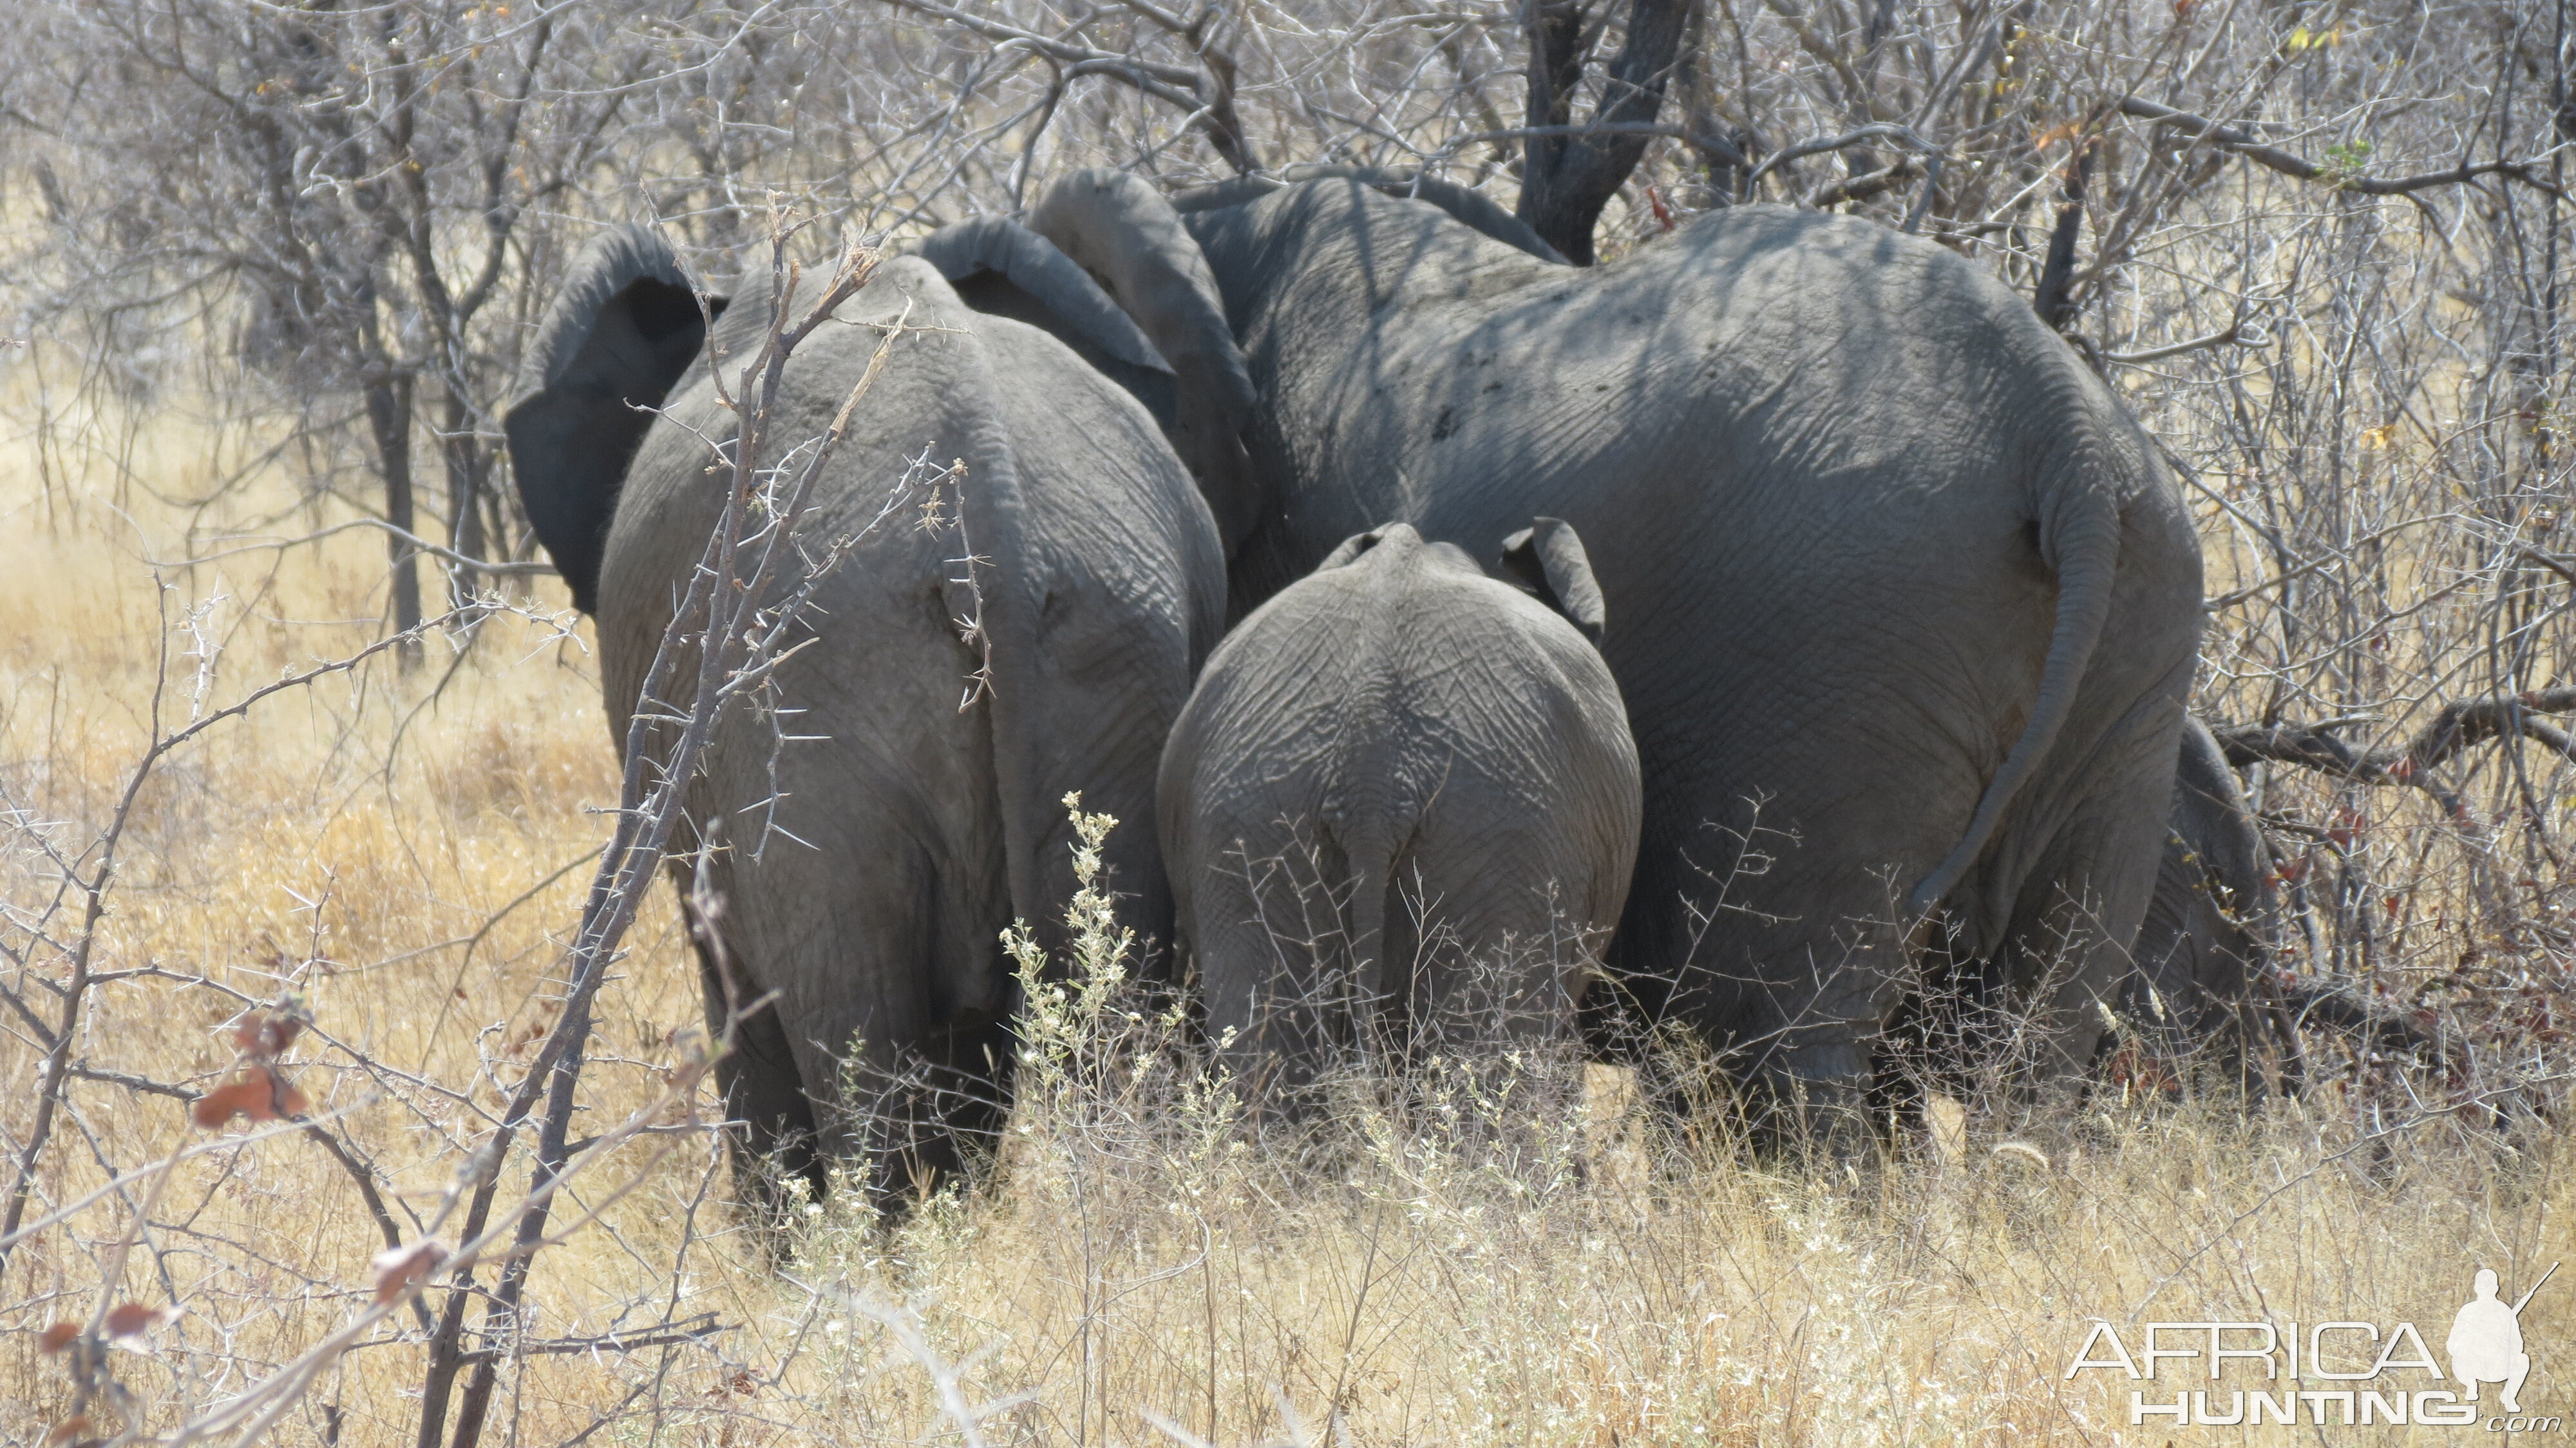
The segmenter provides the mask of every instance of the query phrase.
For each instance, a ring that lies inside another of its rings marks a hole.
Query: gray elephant
[[[2119,1012],[2160,1056],[2186,1063],[2205,1062],[2251,1091],[2260,1088],[2260,1047],[2274,1036],[2271,1017],[2278,1008],[2268,982],[2279,921],[2269,849],[2218,741],[2200,721],[2186,721],[2157,881],[2133,951],[2135,967],[2120,993]]]
[[[2188,1078],[2233,1082],[2250,1096],[2267,1088],[2275,1054],[2284,1073],[2296,1069],[2282,1045],[2294,1047],[2273,973],[2279,916],[2269,849],[2220,744],[2200,720],[2186,717],[2155,881],[2125,972],[2106,1003],[2115,1009],[2121,1029],[2100,1042],[2105,1082],[2180,1091]],[[1909,1013],[1897,1035],[1902,1045],[1894,1052],[1925,1080],[1893,1082],[1878,1104],[1909,1111],[1922,1084],[1959,1099],[1975,1098],[1986,1083],[1960,1066],[1974,1052],[1925,1048],[1966,1033],[2008,1039],[2018,1023],[1998,1011],[1974,962],[1944,971],[1936,958],[1927,1008]]]
[[[1168,934],[1170,895],[1149,820],[1158,750],[1222,621],[1222,554],[1205,503],[1146,408],[1050,331],[1151,374],[1164,362],[1078,270],[1025,234],[944,249],[943,259],[981,295],[1042,325],[973,311],[932,262],[894,258],[790,359],[774,433],[785,447],[821,435],[895,321],[907,325],[817,489],[809,538],[859,537],[853,552],[815,585],[810,642],[778,670],[779,721],[737,709],[721,725],[685,803],[711,843],[717,919],[694,921],[711,1022],[723,1012],[727,969],[739,1001],[775,991],[775,1007],[750,1018],[718,1072],[746,1160],[772,1156],[819,1187],[831,1156],[871,1151],[884,1187],[960,1166],[960,1135],[992,1126],[1005,1099],[1016,984],[996,937],[1016,916],[1049,928],[1072,891],[1065,793],[1128,822],[1106,849],[1111,880],[1140,930]],[[726,309],[709,339],[688,276],[650,230],[607,231],[580,256],[542,327],[506,435],[529,515],[581,606],[597,614],[607,711],[620,741],[668,619],[716,521],[724,489],[709,481],[710,443],[733,435],[704,354],[748,362],[768,321],[766,301]],[[941,505],[945,526],[917,526],[925,498],[896,495],[912,459],[965,464]],[[843,1081],[866,1087],[869,1101],[844,1101]]]
[[[1163,752],[1157,812],[1182,938],[1195,956],[1210,1035],[1227,1041],[1241,1077],[1289,1102],[1329,1056],[1432,1042],[1572,1042],[1578,1004],[1629,889],[1641,812],[1638,764],[1617,686],[1596,649],[1603,625],[1601,594],[1574,529],[1547,517],[1504,541],[1503,565],[1524,587],[1488,578],[1465,551],[1397,524],[1347,539],[1314,573],[1257,608],[1213,654]]]
[[[1639,868],[1609,961],[1638,1010],[1733,1048],[1759,1086],[1825,1108],[1860,1104],[1875,1040],[1901,1002],[1908,942],[1935,928],[1996,960],[2042,1024],[2037,1080],[2071,1086],[2083,1077],[2149,893],[2201,619],[2199,542],[2152,445],[2072,351],[1996,280],[1942,247],[1857,220],[1753,205],[1708,214],[1612,265],[1573,270],[1513,243],[1509,225],[1385,192],[1366,177],[1232,183],[1170,203],[1137,177],[1086,171],[1053,186],[1027,222],[1101,279],[1149,335],[1237,365],[1176,370],[1180,409],[1231,426],[1239,447],[1203,446],[1193,458],[1227,543],[1236,614],[1307,572],[1344,537],[1393,518],[1435,537],[1486,538],[1539,513],[1578,527],[1621,624],[1603,650],[1627,703],[1646,784]]]

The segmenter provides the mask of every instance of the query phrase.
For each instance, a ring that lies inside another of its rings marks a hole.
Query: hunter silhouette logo
[[[2489,1432],[2557,1431],[2561,1417],[2524,1414],[2519,1396],[2534,1364],[2520,1324],[2523,1310],[2558,1268],[2555,1262],[2516,1301],[2504,1301],[2497,1272],[2481,1267],[2473,1279],[2471,1300],[2458,1309],[2444,1343],[2449,1378],[2413,1322],[2397,1322],[2388,1331],[2363,1320],[2276,1324],[2267,1321],[2146,1323],[2135,1355],[2109,1321],[2097,1321],[2063,1376],[2070,1379],[2084,1370],[2117,1370],[2140,1382],[2157,1382],[2162,1363],[2179,1359],[2206,1362],[2205,1380],[2215,1386],[2230,1359],[2240,1364],[2240,1382],[2259,1370],[2261,1385],[2227,1390],[2178,1391],[2163,1401],[2140,1389],[2130,1392],[2129,1423],[2137,1427],[2156,1417],[2181,1425],[2232,1426],[2356,1425],[2482,1426]],[[2492,1383],[2500,1413],[2484,1414],[2481,1391]],[[2413,1388],[2406,1375],[2455,1386]]]
[[[2454,1376],[2465,1384],[2465,1399],[2477,1402],[2482,1382],[2501,1382],[2500,1404],[2508,1414],[2520,1414],[2518,1394],[2528,1375],[2532,1361],[2524,1348],[2519,1321],[2520,1312],[2556,1269],[2556,1264],[2509,1308],[2496,1297],[2498,1278],[2494,1270],[2481,1268],[2474,1277],[2474,1299],[2459,1310],[2446,1342]]]

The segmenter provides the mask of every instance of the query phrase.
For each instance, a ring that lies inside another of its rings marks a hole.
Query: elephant
[[[674,859],[704,846],[714,911],[691,912],[710,1026],[723,1025],[727,1001],[776,1003],[739,1021],[733,1050],[716,1063],[742,1166],[769,1159],[819,1192],[835,1160],[866,1155],[878,1194],[960,1169],[1006,1103],[1017,983],[998,936],[1017,917],[1049,933],[1074,889],[1066,794],[1126,822],[1103,852],[1125,925],[1167,937],[1172,907],[1150,815],[1158,751],[1223,623],[1223,562],[1213,521],[1190,474],[1145,405],[1059,336],[1169,388],[1168,364],[1079,271],[1025,232],[888,260],[786,363],[773,429],[783,448],[821,436],[895,323],[905,326],[815,489],[807,539],[856,538],[846,557],[812,582],[802,645],[776,667],[774,708],[725,714],[683,796],[691,825]],[[709,447],[735,435],[709,360],[754,358],[772,311],[766,297],[722,307],[710,334],[689,277],[658,233],[632,225],[605,231],[580,255],[541,326],[505,429],[515,473],[537,533],[583,609],[596,614],[606,710],[621,747],[664,632],[724,502]],[[939,527],[925,526],[916,460],[963,465],[934,490]],[[974,310],[968,293],[1039,323]]]
[[[1564,1045],[1576,1039],[1576,1006],[1628,892],[1642,808],[1637,758],[1616,684],[1596,649],[1604,621],[1601,594],[1577,534],[1559,520],[1543,517],[1503,542],[1502,565],[1520,586],[1489,577],[1463,549],[1399,523],[1355,536],[1234,628],[1209,660],[1162,753],[1157,824],[1172,874],[1180,934],[1195,959],[1207,1027],[1257,1097],[1296,1107],[1325,1059],[1434,1045]]]
[[[1360,530],[1399,520],[1434,538],[1487,538],[1532,515],[1561,516],[1579,530],[1622,626],[1603,647],[1628,708],[1646,789],[1638,869],[1607,963],[1631,1016],[1681,1027],[1729,1053],[1765,1123],[1854,1123],[1867,1098],[1873,1045],[1902,1003],[1915,950],[1935,934],[1991,959],[2032,1014],[2040,1049],[2021,1076],[2036,1097],[2080,1088],[2149,895],[2202,618],[2199,540],[2152,443],[2069,346],[1995,279],[1944,247],[1855,219],[1753,204],[1705,214],[1609,265],[1573,269],[1451,210],[1365,175],[1238,181],[1168,200],[1138,176],[1088,170],[1051,185],[1024,221],[1097,278],[1160,347],[1188,345],[1203,365],[1175,371],[1177,406],[1211,432],[1192,459],[1229,554],[1229,614],[1240,617]]]
[[[2257,1067],[2260,1044],[2272,1035],[2276,1005],[2268,981],[2280,922],[2270,852],[2219,742],[2199,719],[2186,720],[2157,880],[2132,953],[2135,964],[2120,993],[2119,1012],[2158,1056],[2184,1065],[2203,1059],[2251,1093],[2262,1087]]]

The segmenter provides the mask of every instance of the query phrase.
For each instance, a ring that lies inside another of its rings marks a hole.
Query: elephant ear
[[[1582,542],[1572,526],[1557,518],[1537,517],[1532,528],[1522,530],[1503,540],[1502,568],[1566,618],[1596,647],[1601,643],[1606,621],[1605,603]]]
[[[1289,167],[1283,174],[1288,183],[1334,179],[1356,180],[1387,195],[1428,202],[1476,231],[1540,259],[1559,265],[1569,265],[1567,259],[1524,221],[1483,194],[1426,173],[1339,164],[1314,163]]]
[[[954,285],[986,272],[999,275],[1043,305],[1084,340],[1122,362],[1168,374],[1172,369],[1131,317],[1084,270],[1046,238],[1007,218],[986,216],[940,228],[914,250]]]
[[[583,613],[594,611],[605,535],[628,467],[651,422],[656,409],[700,353],[706,328],[695,285],[663,238],[647,226],[627,225],[602,232],[580,252],[534,339],[503,422],[512,468],[529,520]],[[720,313],[726,301],[715,297],[709,307]]]
[[[1027,215],[1027,224],[1100,282],[1141,328],[1173,372],[1177,387],[1176,419],[1168,433],[1176,451],[1190,467],[1214,515],[1229,558],[1260,516],[1261,500],[1244,436],[1252,421],[1258,396],[1227,318],[1224,300],[1204,255],[1171,204],[1145,180],[1122,172],[1095,168],[1073,173],[1054,184]]]

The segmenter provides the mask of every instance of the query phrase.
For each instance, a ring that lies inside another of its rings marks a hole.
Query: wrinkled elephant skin
[[[2199,542],[2151,444],[2074,353],[2001,284],[1946,249],[1860,221],[1753,205],[1710,214],[1608,266],[1573,270],[1514,249],[1428,205],[1330,179],[1178,208],[1196,249],[1152,280],[1109,287],[1150,332],[1163,300],[1198,288],[1222,297],[1256,403],[1243,413],[1246,465],[1199,473],[1232,549],[1232,608],[1241,613],[1308,571],[1345,536],[1394,520],[1434,538],[1490,538],[1534,514],[1560,516],[1581,532],[1617,625],[1602,647],[1628,705],[1646,787],[1640,862],[1609,964],[1641,1009],[1739,1051],[1757,1083],[1830,1105],[1859,1102],[1873,1041],[1901,1001],[1908,932],[1935,907],[1966,943],[1998,959],[2039,1025],[2041,1081],[2081,1078],[2150,892],[2201,619]],[[1167,236],[1135,179],[1085,172],[1060,183],[1030,222],[1093,269]]]
[[[1334,1055],[1573,1043],[1577,1005],[1625,897],[1636,851],[1640,803],[1636,756],[1616,686],[1589,637],[1602,629],[1598,591],[1570,528],[1544,518],[1509,542],[1535,584],[1530,593],[1486,575],[1464,551],[1400,524],[1348,540],[1318,571],[1271,599],[1234,630],[1211,658],[1164,751],[1157,808],[1182,931],[1198,965],[1210,1038],[1228,1043],[1238,1078],[1287,1105]]]

